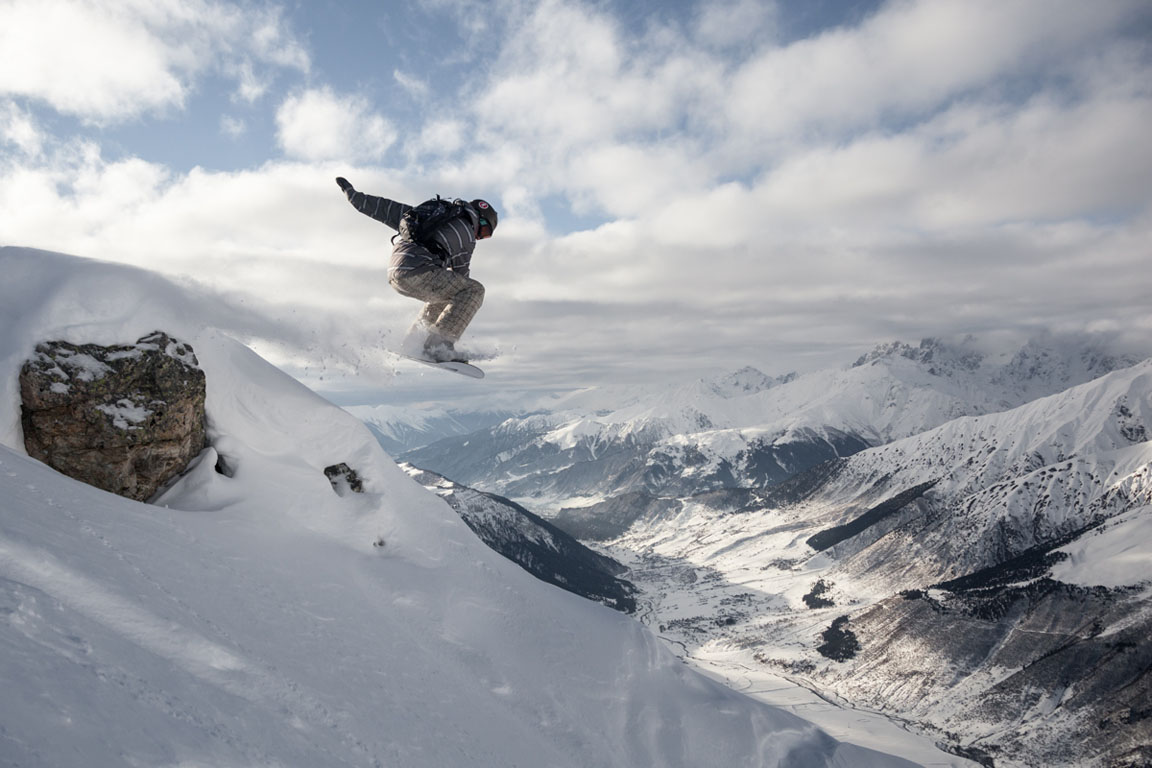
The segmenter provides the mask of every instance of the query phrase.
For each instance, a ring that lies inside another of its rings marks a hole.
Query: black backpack
[[[434,232],[442,225],[455,218],[467,215],[466,209],[467,203],[459,199],[450,201],[437,195],[434,199],[428,200],[407,210],[402,216],[399,224],[397,236],[404,240],[413,241],[442,256],[446,256],[441,245],[432,239]]]

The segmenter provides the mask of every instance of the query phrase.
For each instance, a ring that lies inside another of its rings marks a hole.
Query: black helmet
[[[496,210],[487,202],[481,199],[472,200],[470,204],[480,217],[488,222],[493,233],[498,223],[498,216]]]

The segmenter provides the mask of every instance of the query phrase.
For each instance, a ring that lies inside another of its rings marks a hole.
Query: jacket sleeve
[[[355,190],[350,190],[346,193],[350,204],[360,212],[398,231],[401,218],[411,206],[385,198],[366,194]]]

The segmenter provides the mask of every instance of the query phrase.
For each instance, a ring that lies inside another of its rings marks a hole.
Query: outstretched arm
[[[339,176],[335,181],[345,193],[350,203],[360,212],[394,229],[398,230],[401,217],[411,206],[385,198],[366,194],[355,190],[349,181]]]

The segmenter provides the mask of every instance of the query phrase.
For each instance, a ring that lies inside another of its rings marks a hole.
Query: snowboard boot
[[[436,362],[457,362],[466,363],[467,359],[462,354],[457,352],[452,341],[436,333],[432,333],[424,343],[423,352],[426,359]]]

